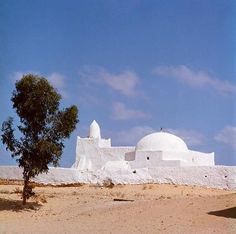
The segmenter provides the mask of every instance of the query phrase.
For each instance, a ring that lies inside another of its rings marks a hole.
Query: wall
[[[212,167],[205,166],[201,166],[197,167],[194,166],[190,167],[182,167],[166,168],[162,167],[158,168],[153,168],[149,169],[149,173],[153,179],[157,183],[165,183],[178,184],[195,185],[208,187],[221,188],[232,189],[236,189],[236,167],[218,166],[210,166]]]
[[[102,183],[110,177],[115,184],[131,184],[154,183],[164,183],[201,186],[213,188],[236,190],[236,167],[225,166],[199,167],[190,167],[168,167],[144,168],[136,169],[135,173],[132,171],[111,171],[99,170],[95,172],[85,172],[69,168],[50,168],[48,174],[42,174],[35,178],[36,183],[37,182],[48,184],[57,184],[80,183],[104,184]],[[20,168],[12,166],[0,166],[0,179],[22,179],[22,171]]]
[[[214,166],[214,153],[209,154],[193,151],[182,152],[162,151],[136,151],[134,157],[131,156],[133,155],[129,155],[132,160],[130,160],[131,167],[134,168],[150,167],[154,167],[167,166],[165,167],[174,166]]]
[[[214,154],[215,153],[207,153],[209,154],[194,151],[190,151],[192,155],[194,165],[200,166],[204,165],[213,166],[215,165]]]
[[[125,154],[134,150],[135,147],[110,147],[111,144],[110,139],[106,140],[105,139],[91,138],[78,138],[77,140],[76,155],[76,160],[72,167],[75,168],[82,170],[86,170],[93,171],[100,169],[109,161],[116,161],[125,160]]]
[[[152,167],[169,166],[180,166],[180,161],[178,160],[163,160],[163,152],[161,151],[144,151],[146,152],[140,151],[136,151],[135,159],[134,161],[130,161],[131,168],[133,168],[133,169],[146,167],[148,168]]]
[[[215,165],[214,160],[214,153],[204,153],[190,150],[186,152],[168,152],[164,151],[162,155],[163,155],[163,160],[170,160],[174,159],[182,161],[181,162],[180,166],[213,166]]]

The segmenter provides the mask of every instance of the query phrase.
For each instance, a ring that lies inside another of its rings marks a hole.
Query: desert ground
[[[236,233],[236,191],[230,191],[186,186],[149,184],[139,185],[122,185],[110,186],[107,183],[105,186],[87,185],[74,185],[61,187],[47,186],[41,186],[37,185],[34,189],[35,195],[28,202],[26,206],[21,206],[21,196],[22,182],[10,181],[0,181],[0,233],[94,233],[186,233]]]

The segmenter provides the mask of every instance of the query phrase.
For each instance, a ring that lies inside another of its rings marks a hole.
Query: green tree
[[[23,204],[26,204],[26,200],[32,195],[32,189],[29,183],[30,178],[32,178],[43,172],[48,172],[48,165],[58,166],[59,160],[62,154],[64,146],[63,141],[70,136],[71,133],[75,128],[78,121],[78,111],[76,106],[72,106],[59,111],[59,107],[61,96],[57,92],[44,77],[40,77],[32,74],[28,74],[23,76],[21,80],[17,81],[15,85],[15,90],[13,91],[11,101],[13,102],[13,106],[20,119],[20,124],[18,127],[17,125],[20,135],[17,139],[13,125],[13,118],[9,117],[2,125],[2,142],[6,145],[6,149],[10,151],[13,158],[15,157],[19,167],[23,168],[23,173],[24,185],[22,194]]]

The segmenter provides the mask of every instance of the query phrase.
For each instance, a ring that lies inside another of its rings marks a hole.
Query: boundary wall
[[[84,183],[102,185],[106,180],[111,179],[114,184],[133,184],[156,183],[164,183],[180,185],[200,186],[212,188],[236,190],[236,166],[198,166],[200,167],[192,166],[188,166],[184,167],[165,167],[145,168],[141,168],[133,170],[119,170],[109,171],[105,170],[89,171],[82,171],[72,168],[50,168],[48,173],[41,174],[34,179],[35,182],[54,185],[76,183]],[[0,166],[0,179],[18,180],[22,179],[22,169],[16,166]]]

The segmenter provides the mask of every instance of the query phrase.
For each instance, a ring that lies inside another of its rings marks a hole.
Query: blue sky
[[[75,156],[76,135],[87,136],[90,123],[95,118],[100,125],[103,137],[111,137],[113,145],[135,145],[141,137],[154,131],[158,131],[161,127],[182,137],[187,143],[190,149],[206,152],[216,152],[216,164],[236,165],[236,66],[236,43],[235,39],[236,33],[235,19],[236,15],[236,1],[208,0],[149,1],[133,0],[63,1],[46,0],[38,1],[9,0],[0,2],[0,107],[1,105],[0,122],[4,121],[8,116],[13,116],[17,121],[10,99],[15,80],[20,79],[22,75],[29,72],[43,75],[54,85],[63,96],[62,107],[74,104],[78,106],[80,122],[66,144],[60,166],[68,167],[73,164]],[[9,153],[4,150],[4,146],[0,143],[0,164],[15,164]]]

